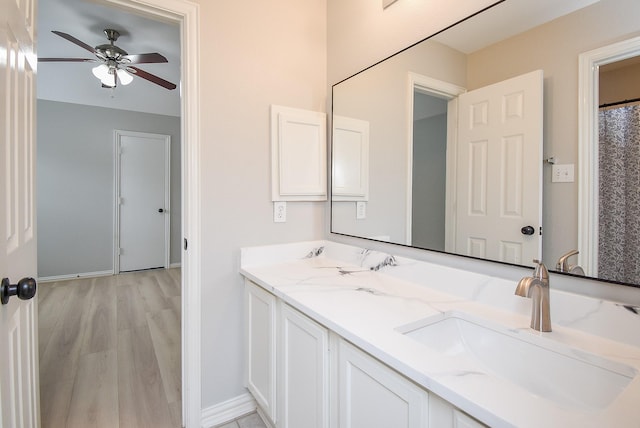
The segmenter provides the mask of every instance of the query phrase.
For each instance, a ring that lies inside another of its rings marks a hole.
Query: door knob
[[[521,232],[524,235],[532,235],[536,232],[535,231],[534,227],[530,226],[524,226],[526,227],[522,227]]]
[[[161,208],[159,209],[158,210],[159,213],[163,213],[164,211],[165,210]]]
[[[16,295],[22,300],[27,300],[35,297],[37,285],[35,279],[28,277],[27,278],[23,278],[16,284],[10,284],[9,278],[3,278],[0,285],[0,300],[3,305],[7,304],[10,297]]]

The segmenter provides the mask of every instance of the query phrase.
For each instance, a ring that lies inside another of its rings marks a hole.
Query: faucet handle
[[[533,277],[536,278],[544,280],[548,280],[549,277],[547,269],[542,261],[538,259],[533,259],[533,262],[537,264],[534,271]]]
[[[561,272],[569,272],[571,267],[569,266],[568,259],[572,256],[579,254],[579,250],[571,250],[565,254],[560,257],[555,268]]]

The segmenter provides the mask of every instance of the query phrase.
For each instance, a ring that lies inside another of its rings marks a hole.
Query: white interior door
[[[541,258],[542,186],[543,98],[543,72],[539,70],[460,95],[459,102],[459,112],[456,208],[456,252],[472,256],[518,264],[528,263],[535,258]]]
[[[0,238],[0,276],[15,284],[22,278],[36,276],[36,237],[34,207],[34,153],[35,55],[34,47],[35,1],[0,0]],[[18,294],[0,304],[0,423],[1,427],[39,427],[39,382],[37,340],[37,299],[22,300],[35,294],[35,280],[17,289],[3,286],[2,293],[9,290]]]
[[[118,209],[117,221],[119,225],[119,245],[116,243],[116,265],[121,272],[163,267],[169,268],[170,206],[170,166],[170,136],[126,131],[116,131],[116,141],[119,170],[116,175],[118,181],[115,188],[119,189],[117,204]]]

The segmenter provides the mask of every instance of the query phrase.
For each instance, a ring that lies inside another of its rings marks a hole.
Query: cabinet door
[[[468,415],[457,409],[454,409],[453,412],[454,428],[485,428],[487,426],[474,419]]]
[[[341,428],[409,428],[426,427],[428,423],[427,417],[428,409],[428,393],[394,371],[342,339],[339,348],[339,423]]]
[[[279,409],[278,428],[327,428],[329,424],[329,409],[328,405],[329,393],[328,330],[286,304],[281,304],[281,317],[278,359],[278,402]]]
[[[251,282],[245,281],[245,326],[246,360],[246,384],[261,409],[268,418],[275,423],[276,387],[275,377],[276,369],[276,339],[275,335],[276,317],[276,300],[274,296]]]
[[[486,426],[466,414],[453,406],[453,405],[433,393],[429,393],[429,427],[448,428],[481,428]]]

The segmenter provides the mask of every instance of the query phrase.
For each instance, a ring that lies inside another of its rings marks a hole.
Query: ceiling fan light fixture
[[[102,79],[101,78],[101,82],[104,86],[109,87],[115,87],[116,85],[115,75],[111,75],[111,74]]]
[[[92,72],[95,77],[101,80],[109,76],[109,67],[105,64],[101,64],[97,66],[93,68],[92,67]]]
[[[109,87],[116,87],[116,70],[105,64],[101,64],[93,68],[92,71],[93,75],[101,81],[102,85]]]
[[[126,85],[130,84],[133,80],[133,76],[132,76],[124,70],[122,69],[117,69],[116,73],[118,78],[122,84],[122,85]]]

